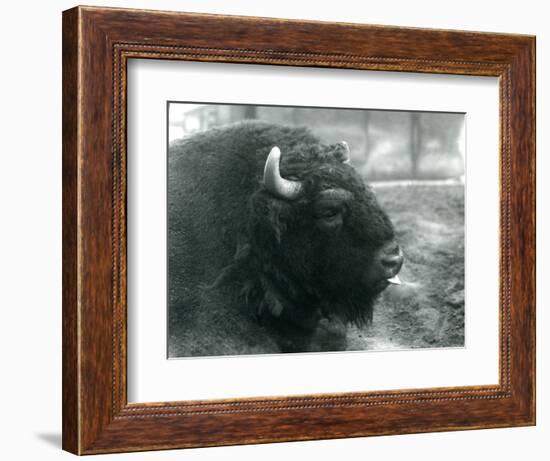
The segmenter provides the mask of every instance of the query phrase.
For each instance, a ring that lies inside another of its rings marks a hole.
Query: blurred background
[[[307,126],[325,143],[334,143],[344,140],[350,145],[353,166],[370,181],[415,180],[442,180],[462,182],[464,178],[465,118],[463,113],[452,113],[351,109],[317,108],[219,104],[169,103],[169,140],[178,139],[198,131],[202,131],[247,119],[255,119],[282,124]]]

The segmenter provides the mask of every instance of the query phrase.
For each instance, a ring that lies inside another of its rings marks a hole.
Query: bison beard
[[[347,146],[342,144],[324,145],[306,129],[272,125],[260,122],[244,122],[224,128],[211,130],[170,144],[168,205],[169,227],[169,356],[220,355],[346,349],[344,324],[351,323],[361,326],[371,321],[374,302],[377,296],[387,285],[386,279],[396,275],[403,257],[387,252],[396,250],[392,224],[378,204],[374,195],[352,167],[347,164]],[[280,148],[280,174],[273,179],[262,174],[269,153],[279,155]],[[282,178],[283,184],[278,186],[277,177]]]

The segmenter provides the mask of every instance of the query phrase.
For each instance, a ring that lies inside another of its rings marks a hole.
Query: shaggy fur
[[[198,134],[170,145],[168,170],[169,312],[170,356],[222,355],[296,351],[346,349],[342,325],[349,322],[360,325],[371,320],[374,300],[383,287],[366,277],[375,251],[394,237],[393,227],[371,191],[352,167],[342,162],[345,155],[342,145],[323,145],[305,128],[279,126],[258,122],[245,122]],[[275,197],[264,188],[262,181],[263,168],[270,149],[276,145],[282,150],[281,173],[283,177],[303,181],[304,187],[299,199],[288,201]]]

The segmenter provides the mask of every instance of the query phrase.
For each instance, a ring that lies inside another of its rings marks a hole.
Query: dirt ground
[[[417,348],[454,347],[464,347],[464,189],[462,185],[428,186],[406,185],[375,188],[379,201],[390,216],[395,226],[398,241],[403,249],[405,262],[400,274],[403,285],[387,287],[376,305],[372,324],[362,330],[351,328],[347,334],[348,350],[383,350]]]

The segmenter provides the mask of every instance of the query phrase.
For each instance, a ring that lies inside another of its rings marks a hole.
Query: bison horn
[[[339,144],[344,148],[344,152],[342,160],[342,163],[349,164],[350,162],[350,151],[348,143],[345,141],[341,141]]]
[[[289,200],[292,200],[298,197],[302,189],[302,183],[298,181],[294,181],[285,179],[280,175],[280,161],[281,153],[279,148],[276,146],[271,149],[265,164],[263,181],[266,188],[274,196]]]

